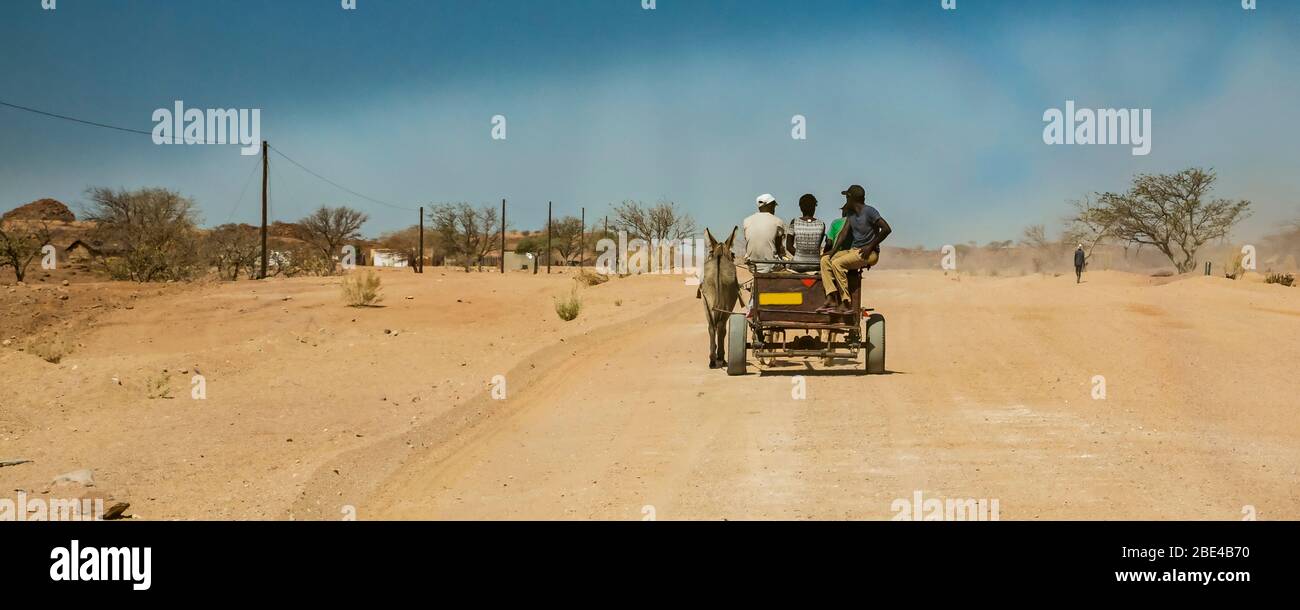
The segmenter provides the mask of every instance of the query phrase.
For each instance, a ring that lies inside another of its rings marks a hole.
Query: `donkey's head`
[[[720,242],[715,239],[707,228],[705,230],[707,245],[709,251],[706,262],[711,263],[720,258],[722,262],[730,264],[734,262],[734,256],[732,251],[736,229],[734,226],[728,238],[724,241]]]

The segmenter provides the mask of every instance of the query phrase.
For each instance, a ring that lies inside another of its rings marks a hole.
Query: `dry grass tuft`
[[[581,310],[582,304],[575,288],[567,299],[555,298],[555,309],[558,316],[565,321],[571,321],[577,318]]]
[[[578,283],[587,286],[594,286],[602,284],[610,280],[608,275],[597,273],[583,268],[574,278]]]
[[[381,291],[381,279],[378,274],[371,271],[363,273],[354,273],[345,278],[342,285],[342,290],[345,302],[351,307],[371,307],[384,300]]]

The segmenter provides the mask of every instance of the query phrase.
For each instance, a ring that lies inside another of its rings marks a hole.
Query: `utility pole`
[[[262,167],[263,171],[262,190],[261,225],[260,233],[261,249],[260,274],[259,279],[266,279],[268,272],[268,252],[267,248],[268,234],[267,222],[268,210],[268,169],[269,165],[268,156],[268,142],[264,140],[262,144]]]
[[[551,271],[551,255],[552,233],[552,202],[548,202],[547,238],[547,250],[546,254],[547,262],[547,269],[548,275]]]
[[[504,274],[506,269],[505,263],[506,247],[506,199],[503,198],[501,212],[501,248],[500,269],[502,274]]]
[[[423,273],[424,253],[424,207],[420,205],[419,212],[419,248],[417,258],[417,265],[416,272],[421,274]]]
[[[585,264],[585,207],[581,207],[580,250],[579,267],[581,271]]]

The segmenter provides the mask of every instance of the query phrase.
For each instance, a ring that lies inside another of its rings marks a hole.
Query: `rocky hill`
[[[0,221],[19,220],[31,220],[72,222],[76,220],[75,214],[64,204],[56,200],[46,198],[37,200],[9,211],[0,217]]]

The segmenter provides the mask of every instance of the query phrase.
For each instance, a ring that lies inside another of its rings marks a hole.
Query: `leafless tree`
[[[198,213],[194,201],[168,189],[146,188],[128,192],[124,189],[92,188],[87,191],[89,203],[83,217],[95,224],[91,240],[113,250],[112,254],[98,259],[113,279],[128,279],[140,282],[190,279],[202,266],[199,250]]]
[[[1024,228],[1019,244],[1031,252],[1032,261],[1035,272],[1040,272],[1044,270],[1044,263],[1058,259],[1063,253],[1063,247],[1061,241],[1053,241],[1048,237],[1045,225],[1035,224]]]
[[[1049,245],[1049,241],[1046,235],[1046,230],[1044,225],[1040,224],[1032,225],[1025,228],[1020,242],[1022,246],[1033,248],[1043,248]]]
[[[304,232],[306,241],[314,247],[323,258],[324,266],[330,274],[336,270],[336,257],[342,256],[342,249],[347,242],[361,239],[360,229],[369,218],[365,213],[344,206],[334,207],[322,206],[310,215],[300,220],[298,224]]]
[[[1084,215],[1091,226],[1103,227],[1121,243],[1153,246],[1167,256],[1181,274],[1192,270],[1196,264],[1195,256],[1200,247],[1212,240],[1226,238],[1236,224],[1250,215],[1250,202],[1245,200],[1208,199],[1217,175],[1212,171],[1192,168],[1172,174],[1141,174],[1135,177],[1129,191],[1123,194],[1103,193],[1098,195],[1094,205],[1085,211]]]
[[[212,229],[206,237],[204,249],[210,263],[216,267],[220,276],[232,280],[239,280],[242,270],[251,278],[255,277],[260,261],[261,250],[259,229],[253,226],[244,224],[225,224]]]
[[[614,224],[616,228],[627,232],[630,237],[648,240],[658,239],[662,242],[679,240],[695,236],[697,229],[695,223],[691,216],[679,210],[673,202],[663,201],[651,206],[636,201],[628,200],[614,207]]]
[[[1115,239],[1112,229],[1115,219],[1114,215],[1097,211],[1099,206],[1090,195],[1070,203],[1075,209],[1075,213],[1066,219],[1066,227],[1062,237],[1062,242],[1066,244],[1082,244],[1085,252],[1085,261],[1090,261],[1096,248]]]
[[[499,247],[499,235],[502,230],[498,208],[489,205],[481,207],[476,214],[480,236],[475,254],[475,261],[479,271],[481,271],[483,260],[493,251]]]
[[[51,242],[51,232],[46,222],[14,221],[7,227],[0,223],[0,269],[11,267],[17,282],[24,281],[28,267],[42,252],[43,247]]]

